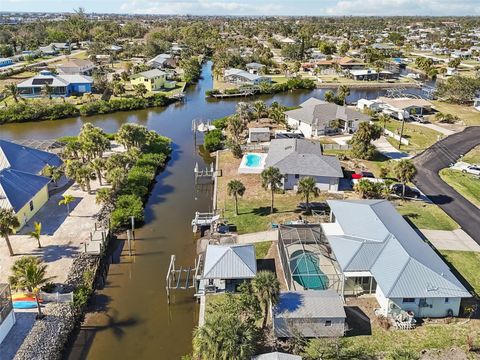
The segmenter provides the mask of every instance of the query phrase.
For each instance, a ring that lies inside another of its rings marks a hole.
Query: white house
[[[432,108],[432,104],[428,101],[424,99],[401,97],[403,98],[397,98],[379,97],[376,101],[379,103],[384,112],[390,115],[395,118],[402,120],[403,119],[408,119],[412,114],[421,115],[430,112]]]
[[[345,106],[341,106],[323,101],[313,97],[300,104],[300,108],[285,112],[286,120],[288,124],[291,128],[300,130],[306,138],[310,138],[333,133],[341,132],[352,133],[356,131],[360,123],[366,121],[370,121],[370,116],[362,113],[352,108]]]
[[[343,177],[343,172],[338,158],[334,156],[326,156],[322,154],[321,144],[310,140],[302,139],[274,139],[271,142],[265,162],[265,168],[272,167],[278,168],[283,176],[283,188],[286,190],[296,189],[300,179],[304,177],[313,177],[316,183],[316,187],[321,190],[332,191],[338,191],[339,180]]]
[[[231,68],[224,71],[224,81],[236,84],[243,85],[258,85],[261,83],[270,83],[272,78],[265,76],[261,76],[257,74],[253,74],[249,72],[244,70]]]
[[[435,252],[417,233],[396,210],[388,200],[326,200],[331,210],[331,223],[321,223],[322,231],[343,275],[344,283],[341,292],[345,295],[373,294],[380,305],[379,311],[384,315],[394,315],[402,311],[412,312],[415,317],[442,317],[459,315],[461,299],[472,297],[444,262]]]

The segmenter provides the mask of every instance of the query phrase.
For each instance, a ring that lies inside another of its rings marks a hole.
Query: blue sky
[[[170,14],[215,15],[316,15],[320,16],[337,15],[480,15],[480,0],[324,0],[296,0],[292,1],[282,0],[176,0],[169,1],[161,0],[43,0],[0,0],[0,11],[70,11],[75,8],[82,7],[88,12]]]

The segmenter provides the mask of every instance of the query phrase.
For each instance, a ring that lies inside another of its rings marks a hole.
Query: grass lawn
[[[446,102],[435,100],[436,101],[431,101],[435,109],[443,113],[448,113],[453,115],[457,115],[467,126],[476,125],[480,125],[480,112],[474,109],[473,106],[467,106],[463,105],[451,104]]]
[[[452,187],[464,197],[477,206],[480,207],[480,180],[475,176],[471,174],[462,173],[461,171],[450,169],[442,169],[439,174],[442,179],[448,184]]]
[[[397,201],[395,203],[397,211],[410,221],[419,229],[444,230],[454,230],[459,228],[458,224],[444,212],[441,208],[436,205],[417,201]]]
[[[449,264],[457,270],[468,282],[474,289],[477,294],[480,294],[480,253],[467,251],[452,251],[443,250],[441,253]]]
[[[463,161],[473,164],[480,164],[480,145],[478,145],[469,152],[463,156]]]
[[[255,248],[256,256],[257,259],[264,259],[267,255],[272,243],[271,241],[264,241],[266,242],[262,242],[256,243],[254,244]]]
[[[421,151],[429,147],[441,138],[442,134],[436,131],[422,126],[416,125],[409,123],[405,123],[404,127],[403,136],[409,141],[409,145],[403,145],[402,143],[401,150],[403,151],[412,152],[416,152]],[[393,120],[387,124],[386,128],[396,134],[400,134],[402,123],[401,121]],[[387,139],[395,148],[398,148],[398,141],[388,136]]]
[[[219,167],[222,171],[222,176],[218,178],[217,199],[217,206],[220,211],[224,210],[224,215],[232,224],[236,225],[239,234],[269,230],[271,227],[272,223],[278,224],[286,221],[297,220],[300,214],[304,219],[312,218],[311,215],[304,215],[298,205],[304,201],[301,196],[292,191],[275,194],[274,201],[275,212],[270,215],[270,207],[271,195],[270,191],[265,191],[261,186],[261,181],[260,174],[238,174],[238,167],[241,160],[234,158],[230,151],[223,151],[219,153]],[[234,199],[227,194],[227,183],[233,179],[239,180],[246,186],[246,191],[243,198],[239,198],[239,216],[234,216]],[[339,198],[339,195],[329,194],[322,192],[319,197],[310,201],[321,201],[327,198]]]

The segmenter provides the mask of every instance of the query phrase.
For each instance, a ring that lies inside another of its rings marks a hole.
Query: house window
[[[444,302],[447,303],[449,303],[449,298],[447,298],[449,297],[445,298]]]
[[[332,325],[332,321],[330,320],[326,320],[325,323],[326,328],[327,327],[331,327]]]
[[[30,201],[29,205],[30,211],[33,211],[34,207],[33,201]]]
[[[295,174],[295,179],[299,179],[299,174]]]
[[[405,303],[413,303],[415,302],[415,298],[403,298],[402,302]]]

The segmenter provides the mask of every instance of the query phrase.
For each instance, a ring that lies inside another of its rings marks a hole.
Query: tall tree
[[[379,121],[382,125],[384,131],[386,129],[386,125],[390,122],[391,119],[390,116],[384,113],[381,113],[378,118]]]
[[[20,226],[20,224],[17,217],[12,209],[0,208],[0,235],[5,239],[9,252],[10,256],[13,256],[14,254],[10,241],[9,237],[14,231],[14,230]]]
[[[19,90],[18,89],[15,83],[10,83],[5,86],[5,89],[7,96],[12,96],[15,102],[18,103]]]
[[[12,274],[9,278],[9,283],[14,289],[21,290],[26,290],[30,293],[34,294],[37,305],[38,314],[37,318],[41,319],[43,316],[40,304],[39,297],[40,288],[53,278],[46,276],[47,265],[43,263],[39,257],[31,256],[25,256],[15,261],[11,270]]]
[[[241,181],[235,179],[230,181],[227,185],[227,189],[228,193],[229,196],[233,196],[235,204],[235,214],[237,217],[238,213],[238,196],[243,196],[246,190],[245,186],[244,185]]]
[[[280,289],[280,284],[274,272],[268,271],[262,270],[264,271],[258,271],[256,275],[252,281],[252,285],[254,292],[263,306],[264,310],[264,316],[263,320],[262,327],[265,328],[268,318],[269,308],[277,303],[279,299]]]
[[[298,183],[297,193],[302,195],[304,197],[306,204],[306,208],[308,212],[310,210],[310,206],[309,199],[310,201],[310,196],[318,197],[320,192],[313,177],[303,177]]]
[[[346,85],[341,85],[338,90],[337,97],[342,100],[344,106],[345,106],[347,97],[350,95],[350,88]]]
[[[66,194],[67,195],[63,195],[63,197],[58,203],[59,206],[65,205],[67,209],[67,214],[70,215],[70,203],[72,203],[75,199],[72,195]]]
[[[370,142],[377,139],[382,135],[382,129],[375,125],[365,121],[360,123],[358,129],[354,134],[350,142],[352,146],[351,152],[353,156],[357,158],[369,160],[373,158],[376,154],[376,150],[375,146]]]
[[[393,171],[395,176],[403,185],[402,193],[402,197],[405,197],[405,189],[406,183],[412,181],[416,173],[416,169],[414,163],[409,159],[403,159],[396,162],[393,166]]]
[[[275,212],[274,211],[274,196],[275,192],[279,190],[283,184],[282,179],[283,181],[283,176],[278,168],[272,167],[268,167],[267,169],[263,170],[261,174],[262,182],[262,187],[266,190],[271,190],[271,213]]]

